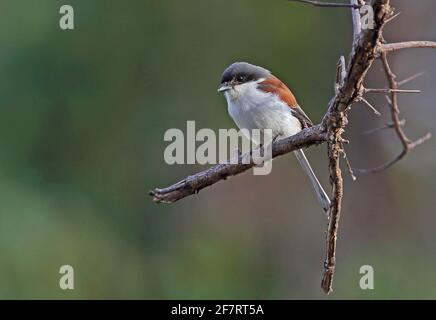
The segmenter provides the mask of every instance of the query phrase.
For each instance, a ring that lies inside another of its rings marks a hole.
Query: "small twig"
[[[409,89],[400,89],[382,88],[365,88],[364,91],[366,93],[394,93],[392,92],[401,93],[421,93],[421,90]]]
[[[399,123],[400,121],[399,116],[398,99],[397,92],[398,85],[396,81],[396,76],[392,71],[388,62],[387,56],[386,52],[382,52],[381,57],[382,64],[385,72],[385,74],[388,80],[391,91],[391,117],[394,124],[394,128],[396,132],[398,137],[403,145],[403,147],[407,152],[409,140],[402,129]]]
[[[368,169],[362,169],[354,168],[354,172],[358,175],[363,175],[379,173],[386,170],[402,159],[406,154],[407,152],[403,149],[401,153],[398,156],[391,160],[377,167]]]
[[[343,143],[341,143],[341,153],[343,154],[343,158],[345,161],[348,173],[349,173],[353,181],[356,181],[357,179],[356,175],[355,175],[349,159],[344,147]]]
[[[352,177],[356,174],[381,172],[401,159],[412,149],[430,139],[430,133],[413,142],[409,140],[403,131],[404,121],[399,119],[398,98],[398,93],[418,93],[420,90],[398,90],[399,86],[410,81],[412,77],[397,83],[394,74],[389,66],[386,54],[397,50],[411,48],[436,48],[436,42],[426,41],[414,41],[386,44],[382,44],[382,30],[386,23],[391,21],[398,15],[393,15],[393,11],[389,0],[372,0],[371,4],[374,11],[374,28],[361,32],[358,27],[356,10],[353,10],[353,43],[347,67],[345,69],[345,61],[342,56],[338,64],[335,87],[335,94],[328,104],[328,109],[322,120],[321,124],[308,128],[293,136],[273,143],[272,156],[276,157],[290,152],[297,149],[327,142],[329,165],[330,180],[332,187],[332,200],[329,212],[330,216],[326,238],[326,250],[322,288],[327,293],[332,292],[332,284],[336,263],[336,245],[343,193],[343,180],[340,165],[340,155],[343,154]],[[390,107],[392,123],[387,125],[394,129],[403,147],[401,153],[394,159],[376,168],[363,170],[352,169],[344,150],[343,145],[346,141],[341,136],[347,126],[347,113],[353,103],[359,100],[363,93],[376,92],[389,94],[388,100]],[[254,163],[248,164],[235,164],[221,163],[201,172],[188,177],[166,188],[151,190],[150,194],[155,202],[174,202],[198,192],[202,189],[234,175],[239,174],[253,167]],[[362,85],[368,72],[374,61],[380,55],[389,85],[389,89],[364,89]],[[289,0],[321,7],[345,7],[357,9],[362,6],[363,0],[350,0],[351,3],[335,3],[307,0]]]
[[[393,102],[392,101],[388,95],[385,95],[385,98],[389,105]]]
[[[409,143],[409,151],[420,145],[424,143],[432,138],[432,134],[431,133],[427,133],[427,134],[420,138],[414,141]]]
[[[382,172],[388,169],[401,160],[412,150],[416,147],[424,143],[429,140],[432,136],[431,133],[427,133],[426,135],[420,138],[413,142],[409,142],[408,145],[408,149],[403,149],[399,155],[398,155],[393,159],[377,167],[366,169],[361,169],[353,168],[354,173],[357,175],[363,175],[374,174]]]
[[[396,77],[389,65],[386,52],[381,52],[381,59],[384,71],[387,79],[389,83],[391,94],[390,101],[392,125],[392,128],[394,128],[403,148],[399,155],[393,159],[377,167],[369,169],[355,169],[355,172],[360,175],[371,173],[378,173],[385,170],[389,168],[406,156],[407,154],[417,146],[425,142],[431,138],[431,134],[429,133],[424,136],[416,141],[412,141],[407,137],[402,128],[402,124],[399,118],[398,97],[398,84],[396,80]],[[409,81],[409,79],[405,79]]]
[[[397,84],[399,88],[400,87],[418,78],[424,74],[424,72],[421,72],[417,73],[401,81],[400,80]]]
[[[289,0],[287,1],[299,2],[313,5],[314,6],[322,7],[339,8],[351,8],[358,9],[362,6],[360,5],[344,3],[332,3],[319,1],[305,0]]]
[[[333,288],[333,279],[336,263],[336,245],[343,192],[343,181],[341,173],[339,156],[343,147],[342,141],[344,140],[341,135],[348,121],[344,112],[337,110],[335,103],[342,94],[342,89],[345,85],[345,80],[347,76],[346,69],[345,60],[342,55],[337,64],[335,83],[335,97],[329,102],[328,113],[333,115],[334,121],[327,121],[327,130],[328,136],[327,147],[329,163],[330,183],[332,186],[332,197],[329,213],[329,220],[326,235],[326,244],[325,253],[324,270],[321,287],[326,294],[332,293]],[[352,56],[355,52],[355,43],[353,43],[352,50]]]
[[[378,47],[379,52],[388,52],[395,51],[403,49],[416,48],[436,48],[436,42],[430,41],[406,41],[408,42],[390,43],[386,44],[382,44]]]
[[[400,12],[397,13],[391,17],[386,20],[386,24],[390,23],[392,21],[396,18],[402,13]]]
[[[375,107],[364,98],[362,97],[361,96],[359,100],[363,102],[372,110],[375,115],[380,116],[381,114]]]
[[[226,180],[228,177],[236,175],[248,170],[255,165],[251,160],[249,164],[240,164],[245,157],[251,157],[251,155],[243,154],[239,156],[238,164],[221,163],[217,164],[206,170],[199,172],[180,181],[166,188],[156,188],[148,193],[152,196],[155,203],[172,203],[186,197],[197,193],[201,190],[222,180]],[[327,140],[327,136],[323,129],[320,125],[316,125],[306,129],[293,136],[280,140],[274,142],[272,148],[272,157],[274,158],[298,149],[322,143]]]
[[[381,131],[388,129],[390,129],[394,128],[394,123],[390,122],[384,126],[376,128],[370,129],[361,133],[361,135],[368,135]],[[406,120],[405,119],[401,119],[399,123],[402,126],[404,126],[406,122]]]

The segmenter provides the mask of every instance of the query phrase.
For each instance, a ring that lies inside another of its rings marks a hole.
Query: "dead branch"
[[[372,2],[374,13],[374,22],[376,27],[372,30],[368,29],[361,33],[357,30],[353,30],[353,35],[360,34],[353,43],[346,75],[342,86],[330,105],[322,123],[326,125],[329,139],[328,142],[328,149],[330,180],[332,187],[332,198],[329,222],[326,237],[326,256],[324,264],[324,272],[321,284],[322,289],[328,294],[332,292],[332,286],[336,263],[336,252],[339,222],[341,214],[343,191],[343,180],[340,167],[340,157],[342,135],[348,122],[346,117],[346,113],[354,102],[361,100],[363,89],[363,82],[366,75],[377,55],[377,49],[382,37],[382,29],[387,20],[392,14],[392,10],[389,4],[389,0],[375,0]],[[352,19],[356,19],[355,14]],[[358,25],[353,22],[353,26]],[[355,0],[351,0],[353,4]]]
[[[364,88],[364,92],[367,93],[372,93],[370,92],[379,93],[421,93],[421,90],[411,89],[401,89],[395,88],[397,89],[387,88]]]
[[[332,194],[329,215],[329,219],[326,236],[326,253],[324,265],[324,273],[321,285],[322,289],[328,294],[332,291],[332,284],[336,263],[336,244],[343,193],[343,181],[340,166],[340,154],[343,148],[342,141],[342,133],[347,123],[345,112],[339,112],[335,122],[329,122],[327,128],[328,134],[327,151],[328,149],[329,166],[330,182],[332,186]],[[335,88],[337,88],[335,97],[329,107],[329,111],[333,113],[338,112],[334,108],[334,103],[339,95],[341,95],[341,90],[345,84],[346,78],[345,65],[345,61],[342,56],[338,63]]]
[[[417,75],[411,77],[399,83],[395,81],[395,76],[388,63],[387,54],[401,49],[414,48],[436,48],[436,42],[426,41],[413,41],[387,44],[383,43],[382,31],[384,26],[398,16],[394,14],[390,4],[390,0],[372,0],[370,4],[374,13],[374,28],[362,30],[360,24],[358,10],[365,2],[361,0],[350,0],[350,3],[331,3],[308,0],[289,0],[324,7],[344,7],[351,8],[353,23],[353,41],[347,66],[343,57],[338,61],[334,89],[334,96],[328,104],[328,109],[320,124],[302,131],[294,136],[274,142],[272,148],[272,158],[283,155],[297,149],[327,143],[329,174],[332,187],[332,200],[329,215],[329,219],[326,237],[326,253],[323,278],[321,286],[326,293],[330,293],[336,264],[336,251],[339,222],[341,214],[343,191],[343,180],[340,165],[340,154],[346,156],[342,146],[346,141],[342,136],[348,124],[347,113],[355,102],[362,101],[368,106],[378,112],[362,95],[372,92],[381,93],[386,93],[390,94],[389,103],[391,112],[391,122],[386,126],[394,129],[403,147],[402,152],[394,159],[376,168],[363,170],[355,170],[358,174],[378,172],[386,169],[404,157],[407,153],[430,138],[430,133],[413,142],[406,136],[403,130],[404,120],[399,119],[398,98],[398,93],[416,93],[420,90],[411,90],[397,89],[400,85],[415,79]],[[253,167],[254,163],[251,159],[249,164],[219,164],[188,177],[166,188],[151,190],[150,194],[155,202],[171,203],[196,193],[205,188],[227,178],[241,173]],[[365,89],[363,83],[368,71],[376,58],[381,58],[384,70],[389,83],[389,88],[377,89]],[[353,170],[345,157],[347,166],[354,178]],[[238,155],[239,163],[248,155]]]
[[[339,3],[330,3],[321,1],[305,0],[290,0],[288,1],[299,2],[313,5],[314,6],[322,7],[339,8],[351,8],[358,9],[362,6],[357,4]]]
[[[363,97],[360,97],[360,100],[365,103],[364,104],[368,106],[375,115],[380,116],[381,114],[372,104]]]
[[[367,130],[361,133],[363,135],[368,135],[381,131],[388,129],[390,129],[394,128],[395,124],[392,122],[387,122],[386,125],[372,129]],[[405,119],[401,119],[399,123],[400,126],[404,126],[406,121]]]
[[[431,138],[431,134],[429,133],[415,141],[411,141],[406,135],[402,127],[403,127],[402,121],[399,117],[398,94],[399,90],[398,89],[399,84],[396,80],[396,76],[393,72],[388,62],[387,53],[388,51],[381,51],[381,59],[384,71],[390,87],[390,97],[389,102],[391,113],[392,127],[395,131],[403,147],[402,151],[393,159],[377,167],[369,169],[359,169],[355,170],[357,174],[377,173],[387,169],[402,159],[412,150],[417,146],[423,143]],[[410,81],[410,78],[404,81]]]
[[[216,183],[221,180],[224,180],[231,176],[236,175],[248,170],[254,166],[253,160],[250,154],[246,154],[238,156],[238,163],[243,163],[242,159],[250,158],[250,164],[236,164],[222,163],[215,165],[208,169],[186,178],[166,188],[161,189],[157,188],[151,191],[150,194],[155,202],[160,203],[170,203],[175,202],[190,195],[197,193],[206,187]],[[274,141],[272,148],[272,157],[274,158],[288,153],[301,148],[305,148],[325,142],[327,139],[327,134],[319,124],[318,125],[305,129],[297,134],[282,140]]]
[[[436,42],[430,41],[409,41],[407,42],[393,43],[385,44],[381,44],[379,48],[380,53],[381,52],[385,52],[385,53],[404,49],[417,48],[436,48]]]

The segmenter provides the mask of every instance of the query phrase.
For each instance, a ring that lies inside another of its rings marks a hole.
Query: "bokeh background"
[[[322,9],[285,1],[237,0],[218,1],[196,0],[68,1],[75,9],[75,31],[61,31],[59,25],[61,1],[1,0],[0,5],[0,298],[77,298],[154,299],[247,298],[286,299],[327,298],[320,290],[326,222],[306,179],[292,154],[276,160],[270,176],[240,175],[172,205],[156,205],[146,193],[153,187],[165,186],[206,167],[195,165],[168,166],[164,161],[164,132],[170,128],[186,129],[186,120],[195,120],[198,128],[234,128],[223,98],[216,90],[222,72],[231,62],[244,60],[269,68],[292,88],[302,106],[315,122],[320,119],[331,96],[336,61],[341,54],[348,55],[351,38],[349,9]],[[345,199],[339,235],[335,291],[328,299],[436,298],[436,186],[435,139],[418,148],[388,172],[362,177],[355,183],[346,175]],[[401,95],[401,112],[407,119],[407,132],[412,138],[436,130],[436,52],[428,50],[409,50],[390,56],[400,80],[422,70],[426,73],[407,87],[423,89],[422,95]],[[392,131],[362,137],[361,132],[384,124],[389,115],[384,96],[371,95],[367,97],[384,115],[378,118],[364,105],[354,105],[347,134],[353,143],[346,149],[354,167],[373,167],[395,156],[401,148]],[[436,39],[435,0],[391,1],[403,13],[386,28],[385,37],[390,41]],[[328,183],[325,145],[306,151],[324,186]],[[368,264],[375,268],[375,289],[364,291],[359,288],[359,267]],[[71,264],[75,271],[75,290],[59,290],[60,265]],[[367,78],[368,88],[387,85],[378,63]]]

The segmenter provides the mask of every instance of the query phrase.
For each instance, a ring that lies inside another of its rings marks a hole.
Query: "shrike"
[[[229,114],[240,129],[245,129],[249,130],[258,129],[271,129],[274,139],[282,139],[296,134],[304,128],[311,127],[313,123],[298,104],[294,96],[288,87],[279,79],[273,75],[267,69],[244,62],[236,62],[231,65],[224,71],[218,91],[223,93],[227,101]],[[330,207],[330,200],[313,171],[303,151],[301,149],[293,151],[303,169],[308,176],[323,209],[327,214]]]

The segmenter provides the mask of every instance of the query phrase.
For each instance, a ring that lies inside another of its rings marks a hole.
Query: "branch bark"
[[[374,20],[375,28],[364,30],[363,34],[356,30],[352,31],[354,35],[361,34],[353,44],[346,76],[342,85],[329,108],[327,113],[323,120],[328,132],[328,149],[330,180],[332,187],[332,199],[328,229],[326,237],[326,257],[324,265],[324,273],[321,285],[322,289],[328,294],[332,291],[332,284],[336,263],[336,243],[340,217],[341,213],[343,192],[343,181],[340,166],[340,162],[339,158],[342,148],[342,135],[348,122],[346,117],[346,113],[354,102],[359,101],[364,91],[363,81],[370,67],[374,61],[377,55],[377,50],[380,43],[382,33],[382,29],[388,18],[392,15],[392,11],[389,5],[389,0],[375,0],[372,2],[374,13]],[[358,25],[353,22],[353,26]]]
[[[250,154],[239,155],[238,164],[223,163],[215,165],[208,169],[186,178],[166,188],[161,189],[157,188],[149,192],[155,202],[160,203],[172,203],[193,194],[197,193],[201,190],[222,180],[226,180],[228,177],[236,175],[251,169],[255,165]],[[305,148],[325,142],[327,139],[327,134],[319,124],[302,131],[295,135],[282,140],[274,141],[272,148],[272,157],[274,158],[288,153],[301,148]],[[250,158],[250,164],[241,164],[242,160],[248,157]]]

